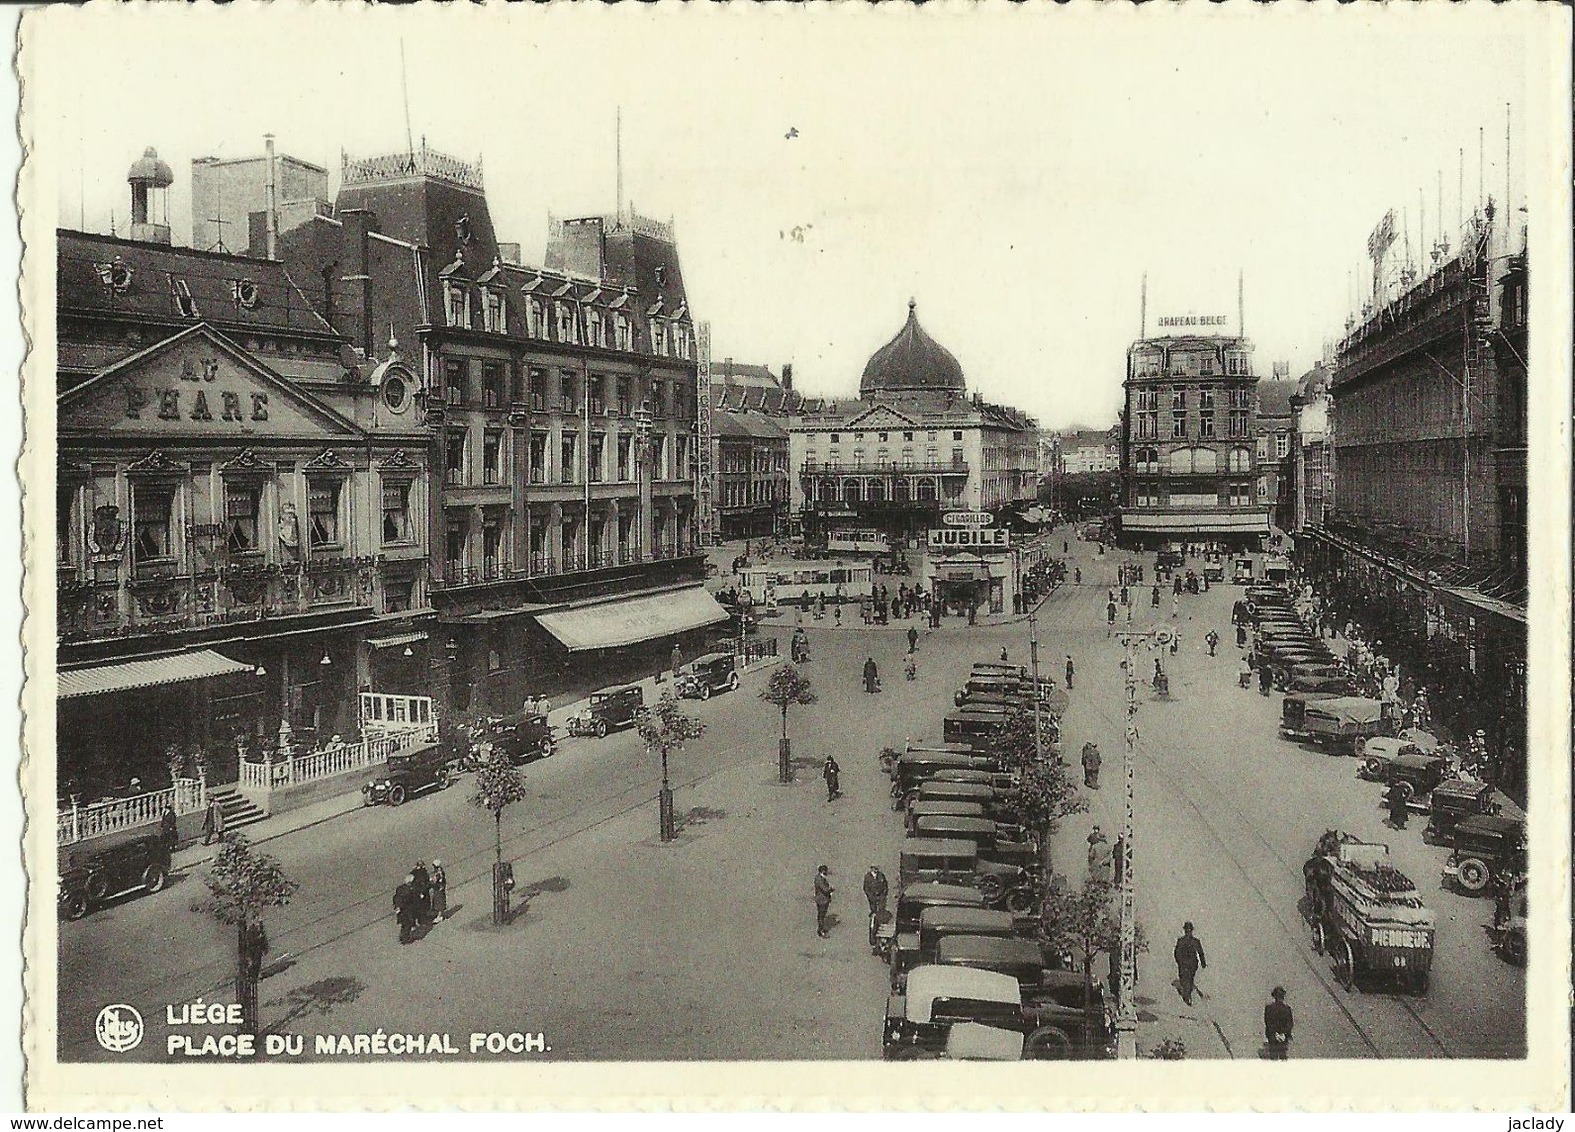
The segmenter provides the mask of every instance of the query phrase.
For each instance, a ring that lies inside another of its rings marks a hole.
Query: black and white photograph
[[[117,1095],[367,1097],[373,1107],[490,1094],[460,1074],[509,1068],[508,1093],[595,1095],[815,1095],[979,1095],[989,1062],[1028,1061],[1010,1095],[1134,1104],[1159,1072],[1243,1104],[1567,1106],[1569,958],[1569,11],[1530,5],[555,5],[332,8],[285,3],[206,8],[144,4],[28,12],[21,21],[26,447],[29,1103],[98,1107]]]

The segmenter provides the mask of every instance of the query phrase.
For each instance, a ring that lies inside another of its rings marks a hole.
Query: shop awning
[[[428,633],[424,631],[408,631],[402,633],[367,639],[366,643],[370,647],[377,650],[400,647],[427,640]]]
[[[201,680],[213,677],[254,672],[254,666],[234,661],[212,650],[202,650],[170,656],[124,662],[58,673],[58,700]]]
[[[727,620],[729,614],[704,588],[698,586],[690,589],[650,595],[538,615],[538,623],[571,651],[622,647],[707,626]]]
[[[1266,535],[1270,532],[1266,512],[1246,513],[1214,512],[1188,513],[1145,513],[1134,511],[1125,511],[1120,519],[1124,531],[1164,534],[1243,534]]]

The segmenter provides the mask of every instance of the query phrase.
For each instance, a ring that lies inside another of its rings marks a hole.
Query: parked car
[[[1424,808],[1434,789],[1451,776],[1451,765],[1447,755],[1416,752],[1398,755],[1387,764],[1385,782],[1387,787],[1399,789],[1409,805],[1415,808]]]
[[[1000,771],[997,760],[959,750],[923,750],[910,748],[898,757],[893,769],[893,809],[902,809],[911,801],[919,785],[936,777],[943,771],[977,771],[984,775],[987,783]]]
[[[1430,818],[1423,835],[1424,841],[1453,846],[1455,829],[1460,821],[1475,814],[1496,814],[1499,809],[1492,786],[1474,779],[1447,778],[1434,787],[1430,801]]]
[[[455,779],[449,752],[439,745],[408,754],[391,756],[386,762],[383,772],[362,787],[365,805],[370,806],[386,802],[392,806],[399,806],[417,793],[446,789]]]
[[[976,749],[983,749],[996,736],[1005,729],[1012,716],[1011,712],[1003,708],[982,705],[956,710],[943,718],[942,737],[948,742],[958,742],[970,744]]]
[[[147,894],[157,893],[166,885],[171,867],[170,853],[159,836],[142,836],[91,852],[79,850],[68,853],[59,877],[58,912],[65,920],[79,920],[94,907],[125,893],[139,890]]]
[[[606,736],[610,730],[632,726],[644,705],[642,691],[637,685],[624,687],[593,693],[587,707],[570,719],[568,727],[571,735],[593,735],[599,738]]]
[[[1180,550],[1165,549],[1157,552],[1155,565],[1157,570],[1172,569],[1184,566],[1185,562],[1185,555]]]
[[[906,824],[909,832],[914,832],[919,819],[931,816],[950,816],[987,818],[985,806],[976,801],[956,800],[931,800],[915,799],[907,808]]]
[[[1486,891],[1495,880],[1502,881],[1525,875],[1526,869],[1525,825],[1519,818],[1501,815],[1477,814],[1462,818],[1454,827],[1454,851],[1443,869],[1443,880],[1474,896]]]
[[[1307,738],[1337,754],[1354,754],[1359,743],[1372,736],[1395,734],[1398,722],[1398,705],[1362,697],[1348,696],[1306,701],[1303,715],[1303,730]]]
[[[718,652],[697,657],[675,681],[678,697],[708,700],[714,692],[736,690],[739,684],[735,654]]]
[[[1385,781],[1388,764],[1398,755],[1410,753],[1431,753],[1437,751],[1439,746],[1437,739],[1427,732],[1414,729],[1407,729],[1396,736],[1375,736],[1367,738],[1359,745],[1358,754],[1363,763],[1358,771],[1359,777],[1372,781]]]
[[[1005,938],[1013,937],[1016,931],[1016,919],[1010,912],[988,908],[945,905],[922,908],[918,922],[913,928],[898,933],[891,956],[891,985],[894,990],[900,990],[909,971],[922,964],[934,962],[938,944],[947,937],[972,935]]]
[[[1030,867],[1038,862],[1038,847],[1033,838],[1018,827],[1006,825],[987,818],[943,815],[928,815],[913,822],[914,836],[918,838],[960,839],[970,841],[974,844],[981,859],[1011,866]]]
[[[490,749],[502,749],[515,766],[535,759],[551,756],[555,750],[555,736],[546,716],[533,711],[527,711],[513,716],[489,720],[473,729],[469,745],[477,757],[484,757]]]
[[[939,1056],[946,1048],[953,1025],[979,1024],[1024,1034],[1023,1055],[1030,1059],[1109,1057],[1112,1036],[1103,1016],[1095,1019],[1052,1002],[1023,1004],[1019,982],[1009,974],[960,966],[923,965],[910,972],[904,994],[889,997],[882,1055],[887,1059],[902,1060]]]

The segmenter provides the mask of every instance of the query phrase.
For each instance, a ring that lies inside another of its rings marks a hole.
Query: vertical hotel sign
[[[697,361],[697,448],[695,492],[698,516],[698,535],[701,546],[712,546],[718,543],[712,488],[714,463],[711,406],[711,338],[709,321],[701,321],[696,324]]]

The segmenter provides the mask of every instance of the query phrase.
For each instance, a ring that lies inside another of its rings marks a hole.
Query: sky
[[[1506,108],[1512,120],[1511,199],[1524,192],[1529,24],[1506,18],[1488,27],[1424,5],[1365,12],[1312,4],[1265,20],[1260,6],[1106,9],[995,6],[523,6],[523,10],[303,8],[275,3],[272,12],[178,7],[53,10],[34,27],[31,143],[48,153],[61,226],[125,230],[128,166],[151,144],[176,172],[169,205],[177,243],[190,239],[189,170],[193,156],[252,156],[272,131],[280,151],[329,167],[335,189],[341,156],[402,151],[406,138],[401,49],[413,137],[454,156],[483,159],[490,210],[500,239],[522,243],[525,262],[540,262],[548,218],[611,211],[616,195],[614,120],[621,107],[624,195],[640,213],[674,222],[691,309],[712,325],[714,358],[794,367],[797,387],[811,394],[853,396],[867,357],[900,329],[911,297],[924,327],[959,358],[971,389],[1034,414],[1044,427],[1105,426],[1116,417],[1126,349],[1138,334],[1144,276],[1148,319],[1187,313],[1237,315],[1238,278],[1257,369],[1304,372],[1341,333],[1369,278],[1366,237],[1388,208],[1420,244],[1420,210],[1435,240],[1440,209],[1454,231],[1463,148],[1466,212],[1477,204],[1480,128],[1487,192],[1504,197]]]

